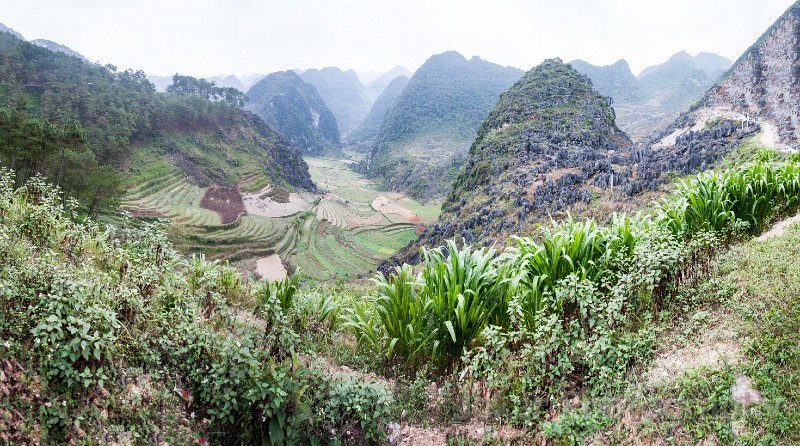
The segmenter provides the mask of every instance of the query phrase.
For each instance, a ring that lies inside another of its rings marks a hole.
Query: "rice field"
[[[291,203],[284,204],[273,202],[263,192],[268,186],[246,178],[239,187],[244,197],[247,210],[231,223],[223,226],[217,212],[201,207],[201,201],[207,190],[192,183],[190,179],[175,168],[129,185],[120,208],[136,218],[149,219],[158,217],[170,219],[177,247],[185,252],[204,253],[207,257],[241,261],[257,259],[276,254],[288,265],[299,268],[306,277],[316,280],[347,279],[365,277],[382,261],[414,239],[418,225],[430,224],[439,216],[439,205],[424,205],[400,194],[384,190],[376,183],[351,170],[340,159],[306,158],[312,178],[319,189],[318,193],[300,192],[291,194]]]

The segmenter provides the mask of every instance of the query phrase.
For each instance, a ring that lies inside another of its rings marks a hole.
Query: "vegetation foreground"
[[[784,242],[728,248],[762,231],[775,218],[795,212],[800,204],[800,162],[774,162],[765,151],[760,161],[731,170],[707,173],[682,181],[648,213],[614,216],[608,225],[572,219],[543,228],[534,236],[514,237],[503,254],[450,242],[443,248],[425,251],[419,269],[404,265],[388,276],[376,275],[372,289],[298,289],[295,280],[269,284],[242,278],[228,265],[178,255],[158,225],[105,227],[78,218],[71,203],[63,205],[60,192],[35,177],[16,190],[11,172],[0,173],[0,366],[0,441],[9,444],[161,444],[378,444],[401,441],[418,427],[475,424],[512,428],[451,431],[450,444],[535,443],[548,438],[563,444],[624,442],[636,438],[653,443],[694,443],[712,438],[724,444],[785,444],[798,441],[798,341],[796,231]],[[694,334],[715,308],[737,307],[748,341],[740,364],[689,371],[666,384],[644,387],[633,382],[676,325]],[[767,403],[745,408],[734,404],[729,389],[740,373],[753,379]],[[654,397],[673,405],[660,411],[652,408]],[[755,275],[762,267],[772,274],[772,284]]]

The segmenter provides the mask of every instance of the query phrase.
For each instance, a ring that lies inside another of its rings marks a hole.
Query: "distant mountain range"
[[[305,82],[293,71],[284,71],[270,74],[251,87],[246,94],[248,101],[245,107],[259,116],[282,136],[303,153],[315,155],[329,154],[338,152],[341,145],[339,131],[336,119],[314,86]]]
[[[670,57],[666,62],[644,69],[637,78],[632,74],[626,61],[621,60],[612,65],[599,67],[580,60],[569,62],[575,69],[588,76],[600,93],[612,97],[620,126],[638,141],[649,135],[656,129],[663,128],[675,119],[679,113],[702,95],[732,64],[727,58],[711,53],[702,53],[692,56],[682,51]]]
[[[346,138],[367,117],[373,102],[353,70],[344,71],[335,67],[328,67],[320,70],[314,69],[305,70],[299,75],[302,80],[314,86],[335,116],[342,138]]]
[[[395,103],[386,113],[375,144],[368,157],[367,171],[373,177],[381,178],[389,189],[407,192],[419,198],[432,199],[443,196],[466,156],[467,150],[481,122],[494,105],[500,94],[524,74],[522,70],[497,65],[475,57],[469,60],[456,52],[446,52],[430,58],[415,72]]]
[[[384,90],[391,82],[399,77],[404,77],[409,78],[414,74],[404,67],[400,66],[397,66],[389,71],[380,75],[370,82],[365,84],[366,91],[372,100],[376,100],[383,92]]]

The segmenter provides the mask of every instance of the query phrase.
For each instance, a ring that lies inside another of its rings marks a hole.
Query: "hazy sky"
[[[320,68],[326,66],[381,71],[400,65],[414,70],[433,54],[455,49],[468,57],[475,55],[492,62],[529,69],[549,57],[560,57],[566,61],[578,58],[603,66],[625,57],[635,74],[648,66],[662,62],[678,50],[715,52],[734,60],[794,2],[790,0],[547,0],[202,0],[0,0],[0,22],[20,32],[27,39],[44,38],[69,46],[91,60],[124,68],[144,69],[148,74],[172,75],[176,72],[198,76],[259,73],[295,68]]]

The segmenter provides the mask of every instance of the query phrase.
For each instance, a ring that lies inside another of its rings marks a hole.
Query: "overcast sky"
[[[598,65],[610,64],[621,58],[627,59],[635,75],[648,66],[660,63],[681,49],[693,54],[703,51],[714,52],[734,60],[794,2],[789,0],[557,0],[212,0],[0,0],[0,22],[18,31],[27,39],[45,38],[68,46],[92,60],[160,75],[183,74],[206,77],[222,73],[233,74],[265,73],[294,68],[318,68],[332,66],[359,71],[386,71],[398,64],[414,70],[433,54],[455,49],[467,57],[477,55],[488,61],[528,70],[546,58],[559,57],[566,61],[579,58]]]

